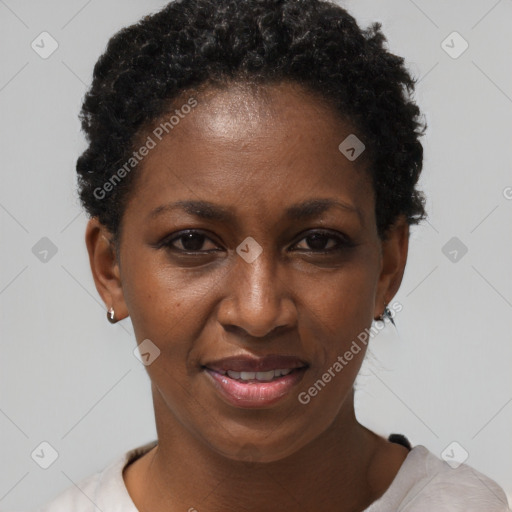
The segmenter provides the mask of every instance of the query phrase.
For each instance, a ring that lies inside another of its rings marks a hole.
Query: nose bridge
[[[254,239],[246,240],[237,249],[237,259],[232,270],[231,279],[229,307],[227,314],[223,317],[224,321],[242,328],[253,336],[263,336],[277,327],[291,322],[291,312],[289,301],[285,300],[288,295],[286,288],[278,275],[278,261],[273,250],[257,243]]]
[[[236,294],[241,293],[240,297],[250,304],[255,308],[261,307],[270,302],[275,300],[278,286],[276,279],[277,264],[276,259],[273,255],[271,250],[262,248],[261,253],[252,261],[240,257],[236,264],[234,271],[236,275],[235,280],[235,284],[237,289]],[[257,250],[251,247],[250,251]]]

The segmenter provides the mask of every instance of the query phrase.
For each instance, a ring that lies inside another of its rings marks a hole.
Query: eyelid
[[[194,254],[199,253],[207,253],[216,249],[197,251],[188,251],[182,250],[172,246],[172,243],[191,233],[197,235],[201,235],[214,244],[219,245],[208,233],[207,231],[201,229],[195,228],[190,228],[171,233],[170,235],[166,236],[159,242],[154,246],[158,248],[168,247],[177,251],[177,252]]]
[[[291,247],[295,247],[300,242],[310,236],[317,235],[325,236],[325,238],[330,239],[334,239],[337,243],[337,247],[332,248],[323,250],[309,250],[305,249],[302,251],[317,253],[319,254],[333,252],[337,250],[346,247],[351,247],[355,246],[354,242],[346,235],[344,233],[336,231],[336,232],[331,231],[325,228],[313,228],[305,231],[298,235],[297,240]]]

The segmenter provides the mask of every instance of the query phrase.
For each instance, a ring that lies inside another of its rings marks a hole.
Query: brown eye
[[[161,247],[165,246],[173,250],[180,252],[209,252],[213,249],[202,250],[206,240],[211,240],[204,234],[198,231],[193,230],[189,230],[171,238],[167,238],[161,243]],[[216,249],[218,247],[212,242],[212,243]]]
[[[334,233],[322,231],[316,231],[301,239],[301,243],[304,239],[312,252],[322,252],[327,253],[336,251],[348,247],[352,246],[351,242],[346,237],[332,234]],[[298,243],[293,246],[297,247]],[[307,250],[307,248],[303,250]]]

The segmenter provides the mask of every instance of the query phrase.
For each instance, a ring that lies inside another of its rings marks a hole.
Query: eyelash
[[[292,246],[294,247],[304,240],[316,235],[328,240],[331,239],[336,240],[337,243],[335,247],[323,250],[307,250],[301,249],[300,252],[312,252],[316,254],[328,254],[341,251],[347,248],[354,247],[355,244],[347,237],[343,235],[339,235],[323,230],[311,230],[297,242]],[[203,236],[205,240],[209,240],[213,243],[215,243],[213,240],[200,230],[191,230],[193,229],[180,232],[177,236],[174,234],[166,238],[158,244],[157,248],[165,247],[172,251],[174,251],[186,255],[207,254],[219,251],[215,249],[203,251],[188,251],[180,249],[172,245],[176,241],[181,239],[190,234]]]

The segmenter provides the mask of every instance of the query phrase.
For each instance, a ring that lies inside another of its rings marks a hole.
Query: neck
[[[136,505],[141,504],[140,510],[156,512],[180,510],[203,511],[212,510],[257,512],[264,510],[269,512],[287,509],[325,511],[336,510],[343,512],[363,510],[380,495],[382,489],[376,487],[370,468],[380,442],[380,438],[357,422],[354,412],[352,391],[332,425],[311,443],[284,459],[266,463],[238,461],[227,458],[217,453],[195,437],[177,421],[169,423],[157,421],[165,415],[156,414],[159,443],[141,470],[142,496],[132,496]],[[155,411],[166,406],[155,398]]]

